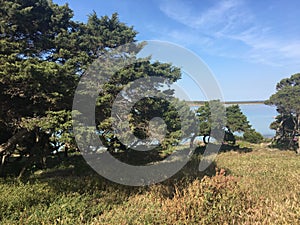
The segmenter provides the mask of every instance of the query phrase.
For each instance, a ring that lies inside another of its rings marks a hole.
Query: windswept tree
[[[151,144],[151,136],[161,133],[155,139],[164,150],[178,144],[184,137],[187,138],[192,132],[192,123],[188,121],[195,121],[193,112],[189,109],[188,105],[173,97],[175,92],[170,89],[170,85],[180,79],[181,75],[180,69],[169,64],[156,62],[152,63],[147,59],[130,64],[113,74],[109,82],[104,85],[98,97],[96,109],[96,123],[100,136],[102,142],[109,150],[121,153],[127,153],[139,145]],[[150,133],[154,131],[148,128],[155,118],[162,122],[161,126],[155,127],[156,133]],[[127,88],[137,79],[145,79],[138,86],[133,89]],[[150,90],[157,93],[162,92],[163,96],[147,97],[146,93]],[[122,95],[122,101],[118,103],[115,101],[118,94]],[[151,77],[159,78],[161,82],[151,82]],[[111,116],[113,107],[117,103],[114,117]],[[129,105],[131,108],[127,115],[122,115],[122,112],[128,110]],[[137,140],[131,140],[130,134],[134,134]],[[133,105],[130,104],[137,99],[141,99]],[[128,120],[130,125],[130,130],[126,128]],[[120,139],[127,140],[125,145]],[[117,127],[118,133],[113,127]],[[164,86],[165,90],[161,90]],[[184,114],[184,118],[180,117]]]
[[[61,147],[73,146],[70,118],[74,92],[78,81],[90,63],[108,48],[112,48],[133,41],[137,32],[119,21],[116,13],[110,18],[106,16],[99,18],[94,14],[90,15],[87,24],[80,23],[72,21],[73,13],[68,5],[60,6],[46,0],[35,1],[9,0],[0,2],[0,44],[0,104],[1,108],[0,117],[0,148],[1,164],[3,165],[8,157],[15,153],[28,156],[29,162],[33,162],[55,150]]]
[[[228,132],[225,134],[229,137],[226,139],[232,139],[233,135],[233,133],[237,132],[244,135],[243,136],[244,140],[245,140],[252,143],[258,143],[262,141],[263,140],[263,136],[258,132],[254,129],[253,129],[248,120],[246,116],[241,110],[241,108],[237,105],[232,105],[227,107],[226,107],[227,127]]]
[[[275,121],[273,121],[270,125],[270,129],[272,129],[276,132],[274,137],[271,144],[279,148],[294,148],[295,146],[295,138],[294,134],[295,120],[294,116],[289,114],[280,114],[275,117]]]
[[[0,2],[0,99],[0,153],[2,166],[15,153],[26,157],[28,165],[40,161],[52,152],[65,148],[66,152],[71,148],[76,148],[72,128],[71,113],[74,94],[79,80],[85,73],[94,60],[115,48],[134,41],[137,33],[134,29],[119,21],[118,15],[98,17],[95,12],[89,16],[87,23],[73,22],[73,11],[66,5],[60,6],[48,0],[9,0]],[[111,80],[107,82],[96,103],[96,123],[100,137],[108,148],[114,150],[122,147],[112,130],[110,124],[110,108],[117,95],[124,86],[137,78],[156,76],[164,78],[167,86],[179,79],[181,75],[180,70],[169,64],[150,61],[149,58],[140,63],[134,63],[116,72]],[[140,137],[147,137],[147,127],[151,115],[164,117],[168,128],[167,139],[161,145],[170,145],[179,135],[179,118],[172,106],[161,99],[156,102],[146,97],[141,103],[135,105],[131,120],[135,134]],[[173,91],[167,88],[166,94],[172,97]],[[145,111],[148,107],[142,107],[145,103],[149,103],[149,111]],[[181,110],[187,110],[184,105]],[[155,89],[160,90],[159,84]],[[141,49],[144,45],[137,45]]]
[[[197,115],[199,120],[200,130],[200,134],[203,138],[204,143],[208,143],[212,127],[215,127],[220,130],[224,130],[224,141],[229,142],[235,144],[235,138],[233,133],[236,132],[246,134],[246,138],[255,136],[260,138],[256,140],[261,140],[262,136],[253,129],[249,123],[248,119],[243,113],[238,105],[231,105],[226,107],[218,100],[213,100],[205,103],[204,105],[199,107],[197,111]],[[249,138],[249,141],[253,142],[254,139]]]
[[[276,136],[273,141],[280,143],[286,143],[286,148],[293,147],[295,139],[298,137],[298,144],[297,153],[300,154],[300,140],[299,136],[300,132],[300,74],[298,73],[293,75],[289,78],[282,79],[276,86],[276,93],[271,96],[266,102],[267,105],[273,105],[277,107],[277,110],[280,115],[275,119],[277,120],[270,125],[277,130]]]
[[[59,6],[47,1],[23,1],[12,0],[10,1],[0,1],[0,9],[1,20],[0,25],[1,31],[0,40],[1,44],[0,55],[0,88],[1,92],[0,99],[1,110],[0,121],[2,128],[2,132],[7,134],[1,137],[0,155],[2,156],[2,164],[5,163],[5,159],[17,150],[21,155],[25,154],[29,156],[31,162],[37,158],[48,153],[52,146],[48,144],[51,137],[51,133],[48,128],[44,129],[42,123],[44,117],[48,117],[50,111],[55,111],[70,110],[74,88],[79,77],[75,74],[79,67],[72,66],[72,60],[80,62],[79,49],[73,49],[67,45],[63,46],[62,36],[67,36],[70,42],[75,39],[74,35],[79,26],[71,21],[73,14],[67,5],[63,6]]]

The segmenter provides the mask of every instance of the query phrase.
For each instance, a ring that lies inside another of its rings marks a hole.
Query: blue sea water
[[[275,135],[275,131],[269,128],[270,124],[274,121],[274,116],[275,118],[278,114],[276,110],[276,107],[264,105],[265,104],[251,104],[247,105],[240,105],[240,107],[242,111],[247,117],[250,123],[254,129],[260,133],[265,137],[272,137]]]

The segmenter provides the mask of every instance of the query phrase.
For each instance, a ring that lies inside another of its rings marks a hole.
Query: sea
[[[264,136],[269,138],[274,136],[275,134],[275,130],[270,129],[269,127],[271,123],[275,120],[275,118],[278,114],[277,110],[276,112],[276,107],[262,104],[246,104],[244,105],[240,105],[241,111],[245,114],[253,128]]]
[[[275,134],[275,130],[270,129],[269,127],[271,123],[275,120],[275,118],[278,114],[276,110],[276,107],[262,104],[242,104],[238,106],[240,106],[241,110],[243,113],[247,118],[249,122],[256,131],[260,133],[265,137],[268,138],[273,138]],[[194,110],[198,107],[192,107],[193,111]]]

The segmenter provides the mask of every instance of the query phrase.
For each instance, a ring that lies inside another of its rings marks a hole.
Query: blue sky
[[[209,67],[214,74],[224,95],[225,100],[264,100],[274,93],[276,83],[282,79],[300,71],[300,22],[299,18],[300,0],[266,0],[262,1],[250,0],[120,0],[103,1],[99,0],[80,1],[75,0],[53,0],[59,4],[69,3],[70,8],[74,10],[74,19],[78,21],[86,21],[89,14],[94,10],[99,16],[110,15],[115,12],[119,13],[120,20],[138,31],[137,40],[160,40],[172,42],[190,49],[199,56]],[[190,87],[190,95],[193,100],[198,100],[202,94]],[[184,79],[182,83],[188,84]]]

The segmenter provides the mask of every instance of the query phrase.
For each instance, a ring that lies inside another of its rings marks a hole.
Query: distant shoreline
[[[237,105],[235,104],[241,105],[245,105],[260,104],[264,104],[265,100],[255,100],[253,101],[225,101],[224,104],[227,105]],[[204,105],[206,101],[186,101],[189,105],[190,106],[200,106]]]

